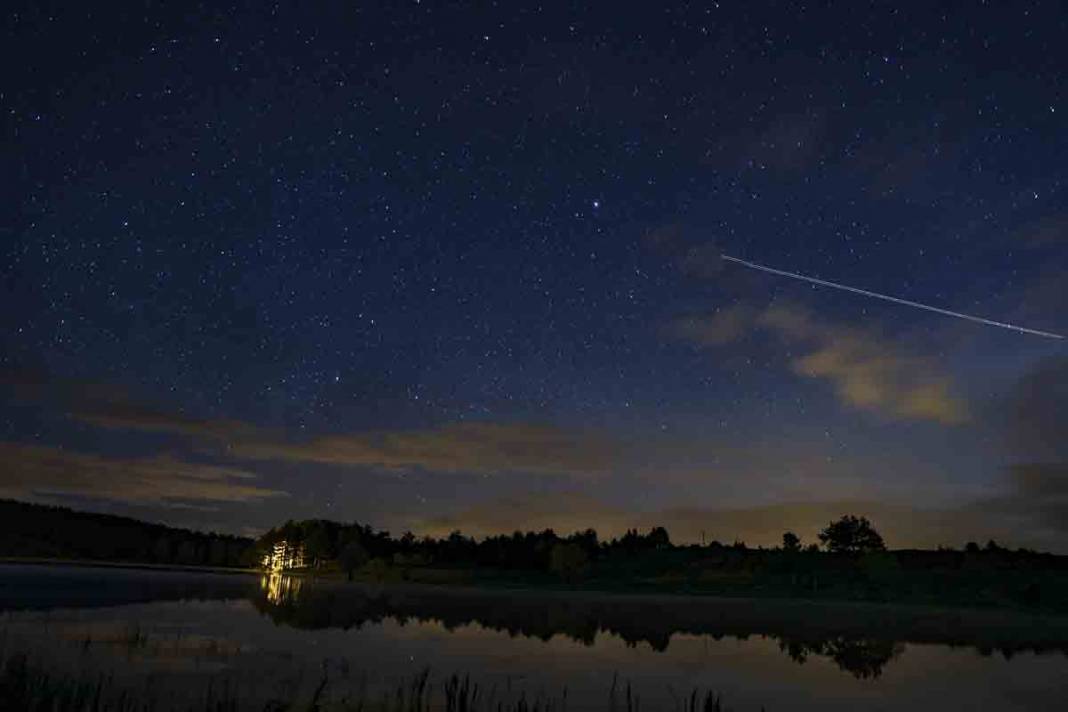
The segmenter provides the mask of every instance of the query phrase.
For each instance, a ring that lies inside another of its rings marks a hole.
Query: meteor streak
[[[899,304],[910,306],[945,315],[960,318],[974,322],[1003,328],[1019,332],[1055,339],[1065,339],[1063,335],[1024,327],[940,308],[897,297],[882,294],[846,285],[769,267],[727,255],[721,254],[722,259],[756,270],[809,282],[817,285],[835,288]]]

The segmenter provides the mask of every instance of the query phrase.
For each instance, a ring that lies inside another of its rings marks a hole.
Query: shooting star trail
[[[727,255],[721,254],[722,259],[756,270],[809,282],[822,286],[830,287],[925,310],[974,322],[1003,328],[1023,333],[1056,339],[1066,339],[1063,335],[1024,327],[940,308],[897,297],[882,294],[846,285],[773,268]]]

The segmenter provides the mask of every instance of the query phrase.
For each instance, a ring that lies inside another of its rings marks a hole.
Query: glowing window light
[[[275,543],[271,551],[267,552],[262,559],[262,564],[264,569],[275,572],[305,567],[305,556],[303,544],[293,544],[284,540]]]

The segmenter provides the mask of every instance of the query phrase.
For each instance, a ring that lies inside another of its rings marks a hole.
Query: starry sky
[[[893,546],[961,545],[971,538],[1068,552],[1068,354],[1066,342],[1003,330],[763,273],[721,260],[721,254],[1035,329],[1068,333],[1068,87],[1063,73],[1068,17],[1058,3],[448,3],[425,0],[390,3],[12,3],[3,9],[0,165],[0,496],[129,515],[185,526],[255,534],[287,518],[324,517],[428,534],[596,527],[603,535],[662,523],[679,542],[709,538],[772,545],[788,527],[808,539],[833,516],[868,514]]]

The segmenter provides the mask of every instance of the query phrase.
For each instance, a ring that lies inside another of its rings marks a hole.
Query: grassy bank
[[[216,676],[204,677],[200,690],[194,691],[195,703],[176,704],[164,694],[128,687],[116,682],[114,675],[70,676],[51,670],[20,652],[0,653],[0,709],[23,712],[239,712],[260,709],[264,712],[431,712],[565,712],[568,708],[567,690],[555,698],[533,698],[503,699],[495,690],[481,685],[469,676],[452,675],[436,684],[431,681],[430,671],[426,670],[378,695],[363,693],[334,699],[330,693],[331,680],[326,675],[306,694],[253,702],[246,700],[238,689],[224,678]],[[612,712],[639,712],[642,708],[640,693],[615,679],[606,694],[602,709]],[[720,697],[711,692],[694,689],[669,707],[677,712],[725,712]]]

